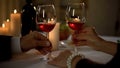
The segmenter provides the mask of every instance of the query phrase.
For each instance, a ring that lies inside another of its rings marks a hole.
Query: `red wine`
[[[47,23],[39,23],[38,25],[41,31],[50,32],[55,26],[55,24]]]
[[[81,30],[84,23],[80,22],[68,22],[69,27],[74,30]]]

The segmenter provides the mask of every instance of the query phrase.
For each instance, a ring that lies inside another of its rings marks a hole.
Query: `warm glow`
[[[11,20],[7,19],[6,21],[9,22]]]
[[[34,7],[33,7],[35,11],[36,9],[35,5]]]
[[[53,17],[51,20],[52,21],[54,21]]]
[[[2,27],[3,28],[5,28],[5,24],[3,22]]]
[[[74,18],[73,21],[78,22],[80,22],[80,19],[78,18]]]
[[[55,19],[52,18],[48,20],[48,23],[54,24],[55,23]]]
[[[18,13],[17,12],[16,8],[14,11],[14,14]]]

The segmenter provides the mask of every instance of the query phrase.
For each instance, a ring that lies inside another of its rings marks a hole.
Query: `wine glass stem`
[[[79,52],[78,51],[76,45],[74,48],[75,53]]]
[[[51,50],[47,55],[47,59],[51,59],[52,55],[51,54]],[[49,41],[49,32],[48,33],[47,31],[46,36]]]
[[[78,52],[76,44],[75,45],[74,50],[76,54]],[[76,30],[75,33],[78,34],[79,34],[79,31]]]
[[[46,35],[47,39],[49,39],[49,32],[47,32]]]

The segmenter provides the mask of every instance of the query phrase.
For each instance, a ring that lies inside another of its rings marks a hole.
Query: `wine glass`
[[[57,20],[56,16],[56,12],[55,7],[53,4],[48,4],[50,5],[38,5],[36,11],[36,22],[38,27],[40,31],[43,31],[48,39],[49,39],[49,32],[52,31],[56,24],[56,18]]]
[[[52,29],[55,27],[56,21],[56,13],[54,5],[39,5],[37,6],[36,15],[36,22],[38,26],[41,31],[46,32],[46,35],[49,40],[49,32],[53,30]]]
[[[82,27],[86,21],[85,14],[85,4],[83,3],[69,3],[66,9],[66,13],[65,18],[68,25],[72,30],[76,31],[76,33],[82,29]],[[72,39],[73,43],[76,43],[78,41],[76,39]],[[77,52],[77,48],[78,47],[74,46],[74,51]]]

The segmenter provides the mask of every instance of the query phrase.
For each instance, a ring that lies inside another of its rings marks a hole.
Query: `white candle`
[[[16,12],[18,11],[16,10],[15,9],[13,14],[12,12],[10,16],[11,20],[11,27],[12,35],[15,36],[20,36],[21,32],[21,14]]]
[[[54,28],[50,33],[49,31],[49,40],[51,41],[52,45],[52,50],[57,50],[58,49],[59,41],[59,31],[60,23],[56,23],[55,27]]]

